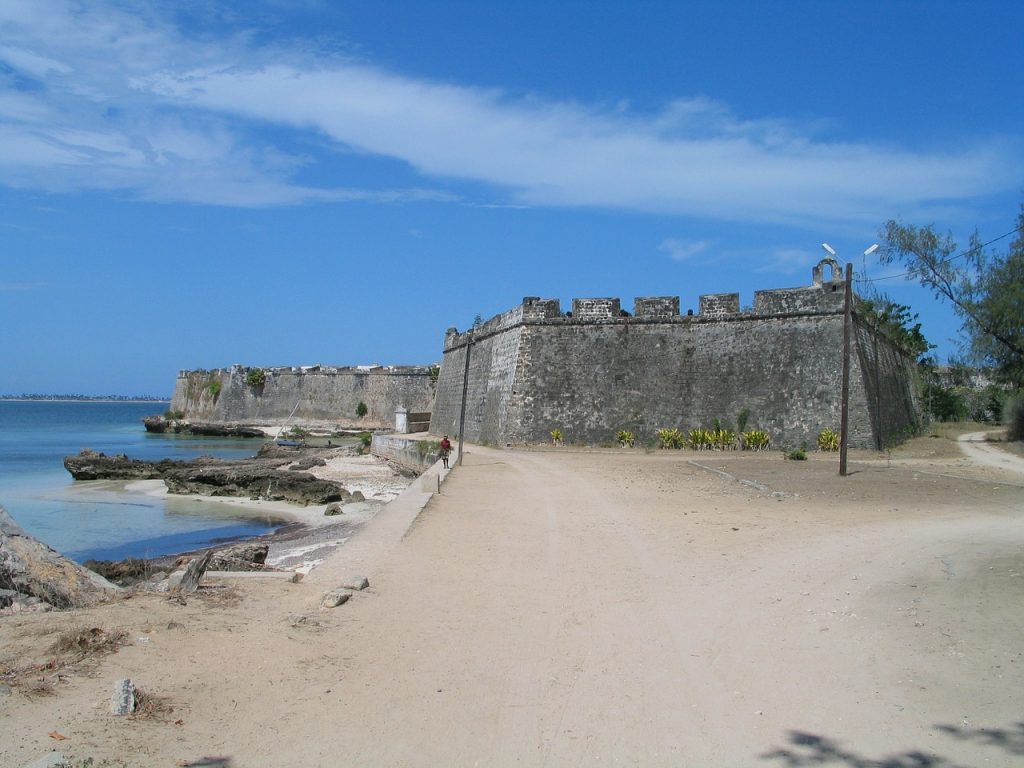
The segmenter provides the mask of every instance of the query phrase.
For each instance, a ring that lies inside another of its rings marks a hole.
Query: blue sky
[[[0,393],[170,394],[177,370],[231,365],[424,364],[439,360],[445,329],[506,310],[528,295],[556,298],[619,296],[630,310],[636,295],[679,295],[685,312],[702,293],[739,291],[746,306],[756,289],[805,285],[826,241],[857,266],[885,219],[935,225],[965,241],[975,226],[985,241],[1013,229],[1024,190],[1024,4],[1017,2],[413,2],[256,0],[159,3],[2,0],[0,21]],[[954,351],[958,325],[950,309],[898,278],[881,283],[896,300],[912,305],[942,355]],[[867,274],[878,279],[899,271],[867,262]]]

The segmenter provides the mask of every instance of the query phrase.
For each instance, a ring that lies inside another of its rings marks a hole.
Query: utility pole
[[[839,476],[847,476],[848,422],[850,371],[851,340],[852,332],[852,282],[853,272],[852,263],[847,262],[845,270],[844,307],[841,400]]]
[[[463,385],[459,429],[459,454],[456,464],[461,465],[463,461],[464,450],[465,420],[467,400],[469,372],[470,368],[470,357],[473,340],[474,330],[469,330],[469,339],[466,346]]]

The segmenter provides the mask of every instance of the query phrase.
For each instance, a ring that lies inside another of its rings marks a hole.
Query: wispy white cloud
[[[775,247],[768,249],[766,254],[754,257],[751,261],[756,264],[755,271],[763,273],[792,274],[806,272],[808,264],[814,264],[825,255],[811,249],[786,247]]]
[[[246,30],[211,41],[187,34],[147,6],[97,5],[86,11],[54,1],[43,15],[34,3],[13,0],[0,6],[0,34],[19,45],[0,47],[0,58],[16,76],[0,77],[0,178],[12,185],[49,189],[99,188],[127,190],[143,198],[234,205],[282,205],[307,201],[461,199],[448,189],[460,181],[489,184],[496,199],[469,202],[500,205],[600,207],[723,219],[806,223],[817,220],[879,222],[893,213],[951,204],[1016,187],[1024,167],[1020,147],[994,141],[939,152],[828,140],[825,123],[799,124],[779,118],[745,119],[710,98],[675,99],[656,112],[638,112],[625,101],[608,108],[409,77],[306,48],[257,47]],[[373,189],[339,163],[333,188],[302,183],[308,171],[347,152],[398,160],[420,176],[417,190],[379,180]]]
[[[683,241],[673,238],[667,238],[657,246],[657,250],[668,254],[671,259],[675,261],[687,261],[697,254],[705,251],[710,244],[708,240],[692,241]]]

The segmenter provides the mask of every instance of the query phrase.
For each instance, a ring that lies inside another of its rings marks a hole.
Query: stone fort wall
[[[247,368],[237,365],[229,368],[179,372],[170,407],[171,411],[181,411],[191,421],[258,423],[278,424],[290,419],[289,423],[324,422],[339,426],[371,429],[394,428],[396,409],[403,407],[411,411],[430,412],[433,402],[436,373],[426,366],[405,366],[340,368],[317,366],[301,368],[265,368],[265,383],[256,387],[246,382]],[[359,402],[367,405],[367,414],[361,418],[356,415]]]
[[[753,307],[743,312],[738,293],[700,296],[699,313],[680,315],[678,297],[637,297],[632,313],[624,312],[618,298],[574,299],[571,311],[563,313],[559,301],[527,297],[521,305],[464,334],[448,329],[431,424],[432,434],[457,434],[467,353],[469,360],[465,439],[497,445],[548,442],[551,429],[560,428],[566,441],[594,444],[613,441],[618,429],[632,430],[640,441],[651,440],[658,429],[710,427],[716,418],[735,426],[738,414],[749,410],[748,428],[768,431],[774,446],[813,445],[820,430],[840,427],[844,283],[837,263],[827,259],[814,268],[811,286],[755,292]],[[877,448],[919,426],[920,412],[912,360],[855,315],[856,354],[851,355],[850,445]]]

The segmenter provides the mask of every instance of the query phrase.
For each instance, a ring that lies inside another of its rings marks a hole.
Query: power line
[[[1019,225],[1012,230],[985,243],[973,247],[942,260],[940,263],[947,263],[966,256],[1012,235],[1024,232],[1024,225]],[[855,278],[855,282],[862,283],[872,283],[901,278],[912,276],[915,273],[907,271],[899,274],[876,278]]]

